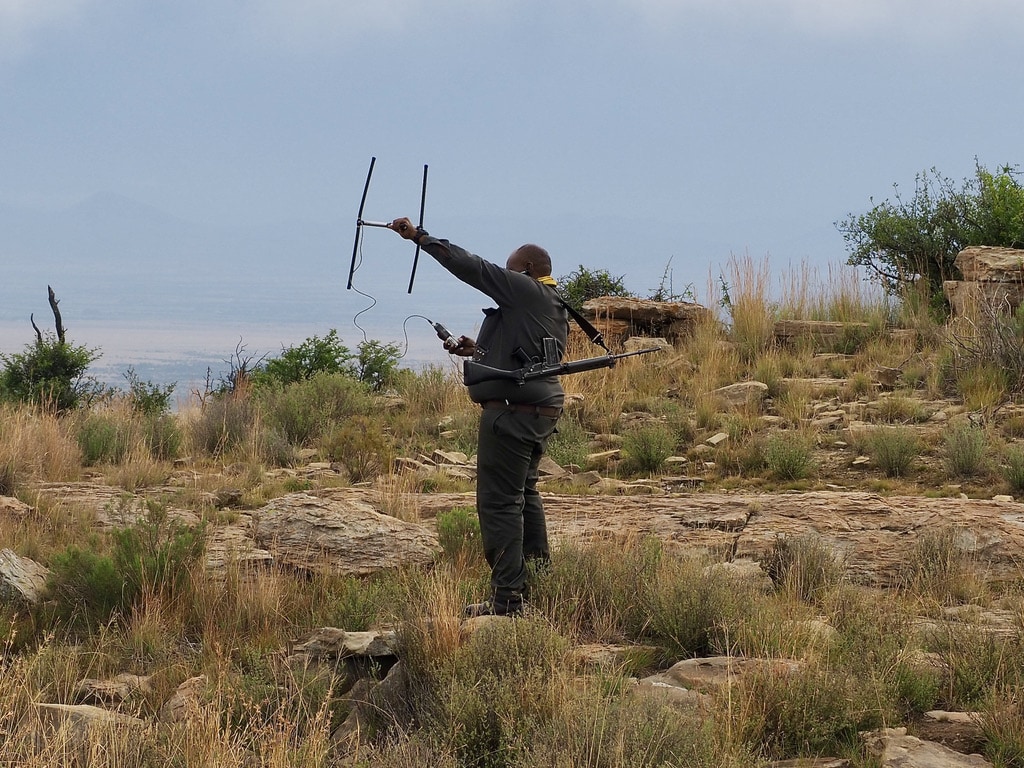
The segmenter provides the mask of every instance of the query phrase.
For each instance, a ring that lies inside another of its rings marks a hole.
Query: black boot
[[[521,599],[506,600],[492,599],[479,603],[467,605],[464,610],[463,615],[466,618],[472,618],[480,616],[516,616],[521,615],[523,608],[523,603]]]

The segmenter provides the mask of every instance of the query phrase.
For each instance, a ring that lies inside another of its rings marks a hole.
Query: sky
[[[676,293],[692,283],[698,298],[732,258],[767,259],[779,272],[795,264],[840,265],[848,256],[836,223],[914,185],[915,174],[932,168],[957,181],[972,176],[976,161],[989,168],[1022,163],[1024,3],[1014,0],[487,0],[248,0],[0,0],[0,204],[11,238],[0,235],[0,327],[23,323],[26,307],[45,314],[45,294],[24,298],[25,281],[59,281],[63,267],[36,255],[42,241],[17,230],[20,222],[48,217],[50,231],[65,226],[68,213],[115,200],[121,223],[144,230],[148,215],[189,228],[191,247],[209,231],[205,258],[233,271],[238,292],[279,297],[298,328],[323,335],[332,319],[345,337],[368,300],[345,289],[357,207],[371,156],[377,158],[364,218],[417,217],[423,165],[429,166],[425,227],[500,264],[522,242],[537,242],[551,251],[556,277],[583,265],[621,276],[637,294],[651,293],[667,274]],[[453,285],[436,264],[421,262],[414,296],[405,294],[412,254],[392,232],[366,231],[357,283],[379,301],[361,320],[392,333],[413,312],[446,318],[464,333],[487,300]],[[165,327],[197,315],[180,280],[153,278],[152,292],[176,292],[174,302],[148,301],[124,323]],[[67,265],[86,263],[114,287],[125,269],[112,237],[107,246],[61,251]],[[220,345],[269,318],[256,302],[214,341],[195,336],[193,346]],[[219,237],[226,232],[266,232],[295,233],[254,258],[250,240]],[[156,248],[134,255],[138,274],[157,276],[176,256]],[[89,315],[90,294],[76,294],[77,278],[60,291],[69,310]],[[412,333],[422,343],[433,337],[422,323]],[[12,337],[0,333],[0,351],[11,351]],[[108,349],[119,346],[117,333],[102,337]]]

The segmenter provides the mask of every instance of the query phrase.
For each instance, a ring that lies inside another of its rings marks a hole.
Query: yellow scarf
[[[557,287],[557,282],[553,277],[549,276],[543,276],[535,279],[541,283],[553,287]]]

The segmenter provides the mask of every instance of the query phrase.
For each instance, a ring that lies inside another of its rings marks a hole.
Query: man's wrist
[[[430,234],[422,227],[416,227],[416,233],[413,238],[413,240],[418,246],[420,243],[422,238]]]

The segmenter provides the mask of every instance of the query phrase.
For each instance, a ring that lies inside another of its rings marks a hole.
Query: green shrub
[[[126,593],[123,578],[111,557],[72,545],[54,555],[49,564],[50,571],[47,584],[50,597],[49,609],[58,620],[76,625],[95,626],[106,622],[115,611],[124,607],[130,598]]]
[[[138,595],[157,594],[167,598],[181,597],[189,593],[191,586],[191,568],[201,557],[205,549],[204,525],[190,527],[170,518],[165,507],[155,501],[146,501],[144,515],[132,525],[110,532],[113,543],[112,557],[117,570],[123,581],[126,595],[133,599]]]
[[[901,579],[908,589],[919,595],[926,596],[943,604],[956,604],[970,601],[978,597],[984,589],[976,573],[977,561],[975,556],[961,544],[961,531],[949,526],[933,530],[927,530],[920,533],[910,554],[903,564]]]
[[[149,449],[151,455],[154,459],[166,461],[176,458],[180,453],[183,440],[182,432],[177,419],[169,414],[159,414],[149,413],[144,416],[141,426],[143,438]]]
[[[899,477],[905,475],[913,462],[920,455],[920,443],[910,428],[900,427],[874,429],[867,437],[865,445],[869,455],[876,465],[889,477]]]
[[[345,467],[352,482],[361,482],[371,479],[390,467],[394,450],[389,439],[382,431],[380,424],[365,416],[353,416],[324,436],[319,450],[330,459],[341,462]]]
[[[203,405],[198,417],[190,423],[190,433],[192,442],[198,450],[202,450],[214,457],[220,457],[225,451],[240,445],[250,436],[256,415],[256,411],[252,402],[248,397],[226,393],[211,397]]]
[[[581,264],[577,270],[558,278],[558,290],[561,296],[571,305],[578,309],[582,307],[583,303],[591,299],[607,296],[629,296],[633,295],[624,287],[624,276],[614,277],[605,269],[589,270]]]
[[[284,387],[264,390],[258,395],[266,426],[279,431],[291,444],[298,446],[311,445],[338,426],[354,416],[371,413],[373,401],[366,386],[351,376],[341,374],[319,373],[309,378],[294,382]]]
[[[670,427],[661,423],[652,423],[635,427],[625,432],[622,447],[624,471],[636,473],[654,473],[660,470],[667,458],[672,455],[676,445],[676,437]]]
[[[1012,492],[1018,494],[1024,492],[1024,449],[1017,447],[1012,447],[1007,450],[1005,457],[1005,463],[1002,468],[1002,472],[1003,476],[1009,485]]]
[[[77,428],[76,437],[85,465],[93,465],[105,463],[118,464],[122,462],[130,449],[131,435],[125,428],[128,424],[124,418],[112,413],[100,412],[91,412],[82,419]]]
[[[60,341],[53,334],[46,334],[33,344],[27,345],[23,352],[9,355],[0,353],[0,397],[15,401],[36,404],[56,412],[63,412],[73,409],[97,396],[103,388],[100,384],[86,375],[87,368],[100,357],[97,350]]]
[[[546,452],[549,457],[561,466],[584,466],[589,452],[589,435],[575,416],[567,415],[559,420],[556,433],[550,438],[547,444]]]
[[[807,437],[790,432],[772,434],[764,443],[763,454],[764,462],[773,477],[779,480],[788,481],[805,479],[814,470],[813,445]]]
[[[144,382],[140,380],[133,367],[129,367],[124,375],[129,385],[128,400],[133,410],[140,414],[156,417],[167,413],[170,409],[170,398],[176,386],[174,383],[164,386],[156,385],[149,381]]]
[[[482,555],[481,533],[478,516],[475,509],[471,507],[458,507],[438,514],[436,522],[439,543],[446,557],[453,562],[468,562],[474,559],[480,559]]]
[[[985,462],[987,443],[987,436],[985,430],[967,423],[962,423],[946,429],[943,436],[943,456],[945,468],[950,475],[960,478],[972,477],[982,469]]]
[[[309,337],[299,345],[283,349],[280,356],[268,360],[252,374],[253,383],[258,387],[268,384],[283,386],[312,378],[319,374],[342,374],[352,378],[356,372],[353,363],[354,355],[342,342],[334,328],[323,338],[316,336]]]

